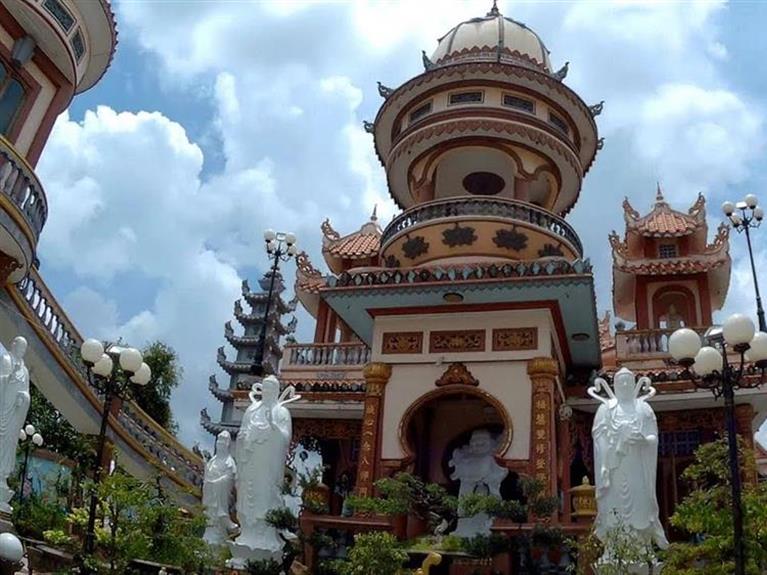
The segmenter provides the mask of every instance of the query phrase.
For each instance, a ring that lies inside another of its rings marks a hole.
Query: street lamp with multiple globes
[[[96,490],[101,478],[108,421],[114,399],[127,399],[131,391],[131,383],[142,387],[151,380],[151,369],[143,360],[141,352],[133,348],[110,344],[104,345],[100,340],[88,339],[82,343],[80,352],[87,369],[89,384],[103,396],[103,407],[100,430],[97,442],[97,451],[93,474],[94,487],[91,495],[87,529],[84,547],[84,556],[87,557],[93,553],[95,546],[95,525],[98,500]],[[117,359],[117,366],[113,358]]]
[[[740,233],[745,233],[756,295],[757,313],[760,331],[767,332],[767,323],[760,295],[751,242],[750,230],[759,227],[764,217],[764,212],[763,208],[759,206],[757,197],[752,194],[748,194],[742,202],[734,203],[729,201],[723,202],[722,209],[724,213],[729,219],[734,229]]]
[[[24,496],[24,488],[26,483],[28,466],[29,459],[32,447],[41,447],[44,442],[42,435],[38,432],[32,424],[27,424],[19,433],[19,439],[24,445],[25,452],[19,482],[19,501],[23,504]]]
[[[669,350],[672,356],[685,370],[685,374],[697,387],[712,391],[715,398],[724,397],[732,496],[732,507],[734,538],[735,575],[745,575],[745,562],[741,497],[741,480],[738,453],[735,416],[734,393],[736,389],[756,388],[767,380],[767,333],[762,331],[756,332],[753,322],[746,315],[734,314],[725,321],[722,326],[709,329],[705,336],[707,345],[703,346],[699,334],[688,328],[679,329],[672,334],[669,340]],[[760,373],[756,376],[748,376],[745,363],[752,363]],[[729,353],[737,357],[734,363],[730,361]]]
[[[256,353],[250,370],[253,375],[260,376],[265,375],[263,364],[265,353],[268,320],[274,294],[275,281],[279,268],[280,262],[287,261],[298,254],[296,234],[278,232],[268,229],[264,233],[267,255],[272,261],[270,283]]]

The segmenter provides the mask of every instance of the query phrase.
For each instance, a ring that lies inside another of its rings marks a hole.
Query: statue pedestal
[[[277,550],[255,549],[245,545],[239,544],[235,542],[230,542],[229,545],[232,556],[227,562],[227,566],[234,569],[246,569],[248,561],[255,561],[272,560],[279,563],[282,559],[282,548]]]
[[[663,563],[656,561],[652,564],[652,568],[646,563],[636,563],[631,565],[625,566],[625,573],[628,575],[660,575],[663,570]],[[615,565],[607,565],[604,563],[598,562],[592,566],[595,575],[600,575],[603,573],[615,573],[616,567]]]

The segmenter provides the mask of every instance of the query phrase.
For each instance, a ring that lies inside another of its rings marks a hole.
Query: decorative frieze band
[[[480,352],[485,351],[485,330],[481,329],[474,330],[464,330],[434,331],[430,332],[429,353],[449,353],[472,352]]]
[[[382,349],[382,354],[420,354],[423,350],[423,332],[386,332],[383,334]]]
[[[492,333],[492,351],[515,351],[536,350],[538,347],[538,329],[535,327],[526,327],[524,328],[506,328],[494,329]]]

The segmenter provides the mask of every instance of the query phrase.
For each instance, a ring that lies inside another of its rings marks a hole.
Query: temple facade
[[[248,395],[252,385],[258,381],[251,373],[251,368],[256,357],[266,314],[266,308],[271,280],[271,270],[259,282],[260,291],[252,292],[247,279],[242,282],[242,298],[234,302],[234,316],[240,328],[235,329],[230,320],[224,324],[224,336],[227,342],[236,352],[232,360],[228,359],[224,346],[217,349],[217,363],[228,376],[228,384],[221,388],[214,373],[209,380],[209,391],[222,405],[221,418],[215,423],[205,408],[201,414],[201,425],[214,436],[226,429],[234,437],[238,430],[242,414],[249,403]],[[286,287],[279,271],[274,280],[272,301],[268,315],[264,341],[263,365],[264,375],[277,374],[282,353],[281,339],[295,332],[297,320],[294,316],[288,323],[283,321],[284,316],[295,311],[298,302],[296,298],[287,302],[283,297]],[[248,309],[243,306],[243,298]]]
[[[572,490],[594,476],[591,431],[596,402],[585,391],[598,373],[608,377],[623,365],[652,379],[659,392],[652,402],[660,424],[659,499],[664,523],[686,492],[680,477],[698,444],[712,440],[724,429],[722,404],[684,378],[668,353],[668,336],[681,325],[705,332],[713,323],[713,313],[724,305],[730,274],[728,228],[722,224],[710,240],[703,195],[684,212],[671,207],[658,186],[653,203],[644,215],[624,201],[625,232],[605,239],[613,254],[613,311],[598,317],[591,266],[577,234],[565,218],[580,197],[582,183],[603,144],[595,121],[604,104],[589,105],[565,83],[568,65],[556,69],[542,40],[530,28],[502,15],[495,6],[484,16],[458,24],[441,38],[432,56],[423,55],[424,72],[395,88],[377,86],[383,101],[374,121],[364,123],[386,174],[389,192],[401,212],[383,227],[374,215],[359,228],[321,223],[323,264],[314,264],[304,252],[296,258],[295,295],[316,322],[313,342],[286,344],[281,365],[281,384],[294,386],[303,398],[292,405],[295,440],[319,448],[327,467],[323,480],[329,488],[331,516],[303,520],[342,530],[354,529],[354,520],[339,518],[346,494],[374,495],[375,480],[405,471],[457,493],[459,483],[451,478],[451,456],[479,430],[491,437],[493,459],[509,471],[500,488],[505,497],[517,496],[521,476],[535,476],[562,504],[552,520],[575,531],[589,528],[573,510]],[[767,411],[763,393],[753,390],[737,393],[738,430],[751,442]]]

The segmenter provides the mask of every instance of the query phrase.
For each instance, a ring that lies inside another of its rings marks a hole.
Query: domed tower
[[[35,167],[58,115],[66,109],[75,95],[89,89],[98,82],[109,66],[117,43],[117,35],[114,17],[108,0],[4,0],[0,5],[0,282],[16,282],[26,275],[36,260],[36,246],[47,217],[47,203],[45,191],[35,172]]]
[[[386,171],[391,196],[404,212],[383,232],[381,254],[388,267],[407,267],[427,263],[440,263],[472,256],[512,260],[527,260],[558,255],[572,261],[583,256],[579,238],[562,218],[577,202],[583,178],[600,147],[594,116],[602,106],[589,107],[563,81],[568,66],[553,73],[548,51],[539,36],[525,25],[501,14],[495,5],[486,16],[462,22],[440,39],[432,57],[423,56],[425,72],[393,90],[382,85],[378,88],[385,101],[369,130],[374,131],[376,151]]]
[[[390,194],[402,210],[381,232],[374,221],[345,237],[325,224],[323,248],[329,275],[313,267],[304,254],[298,259],[296,290],[300,301],[317,319],[314,344],[288,346],[282,368],[283,381],[300,388],[304,398],[295,405],[296,429],[314,428],[326,436],[333,430],[323,419],[361,419],[361,437],[355,474],[357,493],[369,494],[376,478],[405,470],[431,482],[454,487],[446,471],[453,452],[480,430],[492,437],[492,455],[510,471],[502,493],[512,493],[517,475],[531,475],[541,480],[552,496],[570,488],[567,425],[558,420],[567,378],[599,367],[601,353],[591,270],[577,235],[564,218],[578,199],[583,179],[600,146],[594,119],[602,104],[589,108],[564,82],[567,66],[554,73],[546,45],[529,27],[502,15],[494,5],[487,15],[460,23],[441,38],[432,56],[422,56],[426,71],[395,89],[377,86],[384,101],[374,121],[365,123],[386,172]]]

